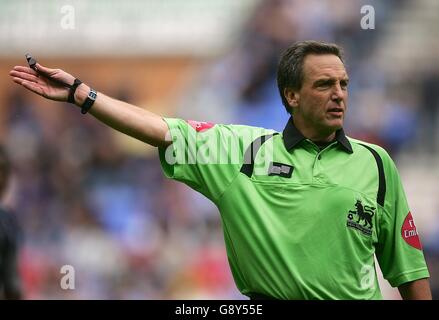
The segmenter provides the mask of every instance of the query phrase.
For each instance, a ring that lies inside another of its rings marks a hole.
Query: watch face
[[[89,93],[88,97],[93,100],[95,100],[97,96],[97,92],[93,90],[92,89]]]

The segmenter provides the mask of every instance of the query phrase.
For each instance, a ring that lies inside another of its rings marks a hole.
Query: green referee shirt
[[[215,203],[221,215],[228,259],[235,282],[242,294],[249,296],[257,294],[280,299],[382,299],[375,269],[375,254],[385,278],[394,286],[429,276],[421,245],[396,167],[385,150],[375,145],[346,137],[342,129],[336,132],[336,140],[322,150],[298,131],[291,118],[282,133],[260,128],[237,125],[223,125],[166,118],[173,144],[168,148],[159,150],[161,165],[166,176],[182,182],[203,194]]]

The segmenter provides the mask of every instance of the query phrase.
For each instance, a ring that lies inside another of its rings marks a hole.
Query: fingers
[[[13,70],[21,72],[23,72],[37,76],[38,76],[38,73],[41,73],[46,76],[51,77],[57,71],[56,69],[52,69],[45,67],[38,63],[36,65],[37,71],[34,70],[28,67],[22,66],[15,66],[13,69]]]
[[[38,77],[32,74],[24,72],[14,71],[16,70],[11,70],[9,73],[9,75],[16,78],[20,78],[24,80],[28,80],[28,81],[37,83],[39,79]]]
[[[39,74],[36,71],[28,67],[22,66],[15,66],[13,69],[14,71],[23,72],[37,76]]]
[[[14,82],[21,85],[24,80],[20,78],[14,77],[12,78]]]
[[[42,74],[50,75],[54,74],[56,71],[56,69],[51,69],[43,66],[38,63],[36,63],[36,67],[38,71],[44,73]]]
[[[34,82],[30,82],[22,79],[22,78],[13,77],[13,81],[16,83],[21,85],[27,89],[42,96],[43,96],[43,89]]]
[[[37,62],[36,66],[38,74],[42,75],[42,76],[47,78],[54,82],[58,85],[66,87],[66,86],[69,87],[73,82],[75,78],[71,75],[60,69],[53,69],[45,67],[44,67],[38,63]]]
[[[42,96],[44,96],[42,88],[37,85],[34,83],[26,81],[22,81],[22,86],[23,86],[27,89]]]

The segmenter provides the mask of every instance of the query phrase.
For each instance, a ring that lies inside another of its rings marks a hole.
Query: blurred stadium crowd
[[[219,216],[213,204],[183,185],[163,178],[156,152],[130,152],[121,146],[119,134],[105,127],[90,117],[85,117],[68,105],[55,107],[64,110],[52,113],[54,106],[36,107],[23,89],[8,91],[1,111],[4,124],[2,142],[7,148],[13,163],[14,175],[7,201],[19,219],[24,235],[20,264],[25,297],[29,299],[238,299],[245,298],[235,288],[227,262]],[[163,115],[221,123],[239,123],[282,130],[288,117],[281,103],[275,81],[276,65],[280,50],[297,40],[314,39],[336,42],[344,47],[350,78],[350,101],[346,130],[349,136],[381,145],[386,148],[401,167],[404,184],[411,190],[426,182],[419,179],[404,180],[405,163],[437,166],[438,146],[439,70],[427,67],[409,74],[398,74],[398,65],[391,72],[380,66],[380,49],[392,35],[392,30],[384,28],[414,6],[407,1],[360,1],[344,0],[330,1],[264,0],[259,2],[245,22],[237,41],[225,53],[204,61],[179,95],[173,98],[174,106]],[[425,250],[431,273],[434,296],[439,298],[439,203],[431,202],[427,218],[423,218],[424,213],[413,210],[423,237]],[[74,265],[76,277],[75,290],[62,290],[59,285],[61,265]],[[375,9],[375,30],[363,30],[360,26],[362,4],[372,5]],[[114,90],[104,93],[137,103],[134,98]],[[428,173],[432,188],[438,187],[435,171]],[[415,207],[420,200],[409,193],[409,202]],[[431,66],[438,66],[437,54],[432,56]],[[397,298],[395,291],[388,291],[387,298]],[[425,164],[417,159],[427,159]]]

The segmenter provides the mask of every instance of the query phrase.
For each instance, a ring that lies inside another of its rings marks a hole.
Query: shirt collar
[[[285,147],[289,151],[298,145],[302,141],[306,139],[302,134],[295,126],[291,116],[283,132],[283,138]],[[344,132],[343,128],[336,131],[336,140],[342,148],[345,151],[349,153],[353,153],[352,147]]]

